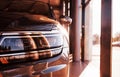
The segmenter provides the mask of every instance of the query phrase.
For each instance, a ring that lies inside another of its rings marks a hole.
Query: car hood
[[[0,22],[1,20],[0,25],[0,31],[12,31],[10,30],[15,31],[13,30],[17,31],[15,30],[21,30],[19,31],[24,30],[22,31],[26,30],[24,31],[29,30],[36,30],[34,31],[39,30],[52,30],[55,26],[56,28],[56,24],[58,24],[58,22],[51,18],[45,17],[47,16],[39,15],[34,15],[26,13],[1,13],[0,16]]]

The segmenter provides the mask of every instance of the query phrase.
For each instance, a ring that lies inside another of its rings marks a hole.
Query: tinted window
[[[29,8],[33,6],[31,5],[35,2],[31,1],[13,1],[8,5],[10,6],[6,8],[5,11],[14,12],[28,12],[28,10],[31,9]]]
[[[33,1],[35,0],[32,1],[28,0],[24,1],[18,0],[10,1],[4,0],[6,1],[3,0],[1,1],[0,2],[0,11],[5,12],[15,12],[26,13],[30,13],[35,14],[44,15],[48,17],[51,17],[50,10],[48,4],[38,1]]]

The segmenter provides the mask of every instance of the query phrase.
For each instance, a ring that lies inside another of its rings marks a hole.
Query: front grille
[[[38,34],[33,33],[29,34],[22,33],[18,34],[20,33],[13,35],[11,35],[9,34],[1,36],[0,43],[0,65],[15,64],[24,63],[28,62],[28,63],[42,60],[46,59],[53,58],[60,55],[62,53],[63,45],[63,38],[61,34],[57,33],[42,34],[42,33],[40,34],[36,33]]]
[[[37,51],[25,52],[20,53],[8,54],[4,54],[0,55],[0,65],[11,64],[17,63],[21,63],[22,62],[23,63],[28,62],[32,62],[42,60],[47,59],[60,55],[62,51],[62,48],[55,48],[53,49],[41,50]]]

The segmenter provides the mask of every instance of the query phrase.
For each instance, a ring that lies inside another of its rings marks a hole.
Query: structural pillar
[[[91,61],[92,57],[92,28],[91,21],[92,19],[91,14],[91,10],[90,5],[91,7],[90,2],[90,0],[87,0],[87,3],[86,0],[81,0],[82,2],[82,17],[81,15],[82,19],[82,31],[81,46],[81,58],[82,62],[87,61]]]
[[[91,13],[92,15],[91,10],[91,4],[89,4],[92,2],[89,2],[89,3],[85,8],[85,32],[84,30],[85,33],[84,38],[85,36],[84,40],[85,38],[84,43],[85,47],[84,45],[85,50],[84,48],[85,51],[84,52],[84,60],[87,61],[85,60],[90,61],[92,60],[92,25],[91,21],[92,23],[92,18]]]
[[[70,51],[73,55],[73,62],[78,61],[80,61],[80,37],[81,27],[80,20],[81,22],[80,18],[81,14],[80,16],[80,3],[81,5],[80,0],[71,0],[71,11],[72,9],[71,13],[71,17],[73,21],[70,27]]]
[[[111,27],[112,29],[111,24],[112,20],[111,22],[111,18],[112,14],[111,16],[112,8],[111,10],[112,4],[111,6],[112,0],[102,0],[102,4],[101,15],[101,43],[100,41],[101,47],[100,45],[101,50],[99,51],[101,51],[100,55],[101,53],[100,58],[100,77],[112,77],[111,73],[112,69],[111,70],[112,66],[111,64],[113,63],[111,62],[112,58],[111,60],[112,56],[111,51],[112,51],[111,42],[111,36],[112,34]]]

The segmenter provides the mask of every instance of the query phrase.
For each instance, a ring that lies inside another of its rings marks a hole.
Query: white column
[[[84,56],[84,60],[89,60],[89,62],[92,58],[92,23],[91,25],[92,20],[92,16],[91,12],[92,14],[91,7],[91,2],[86,6],[85,13],[85,49]]]

